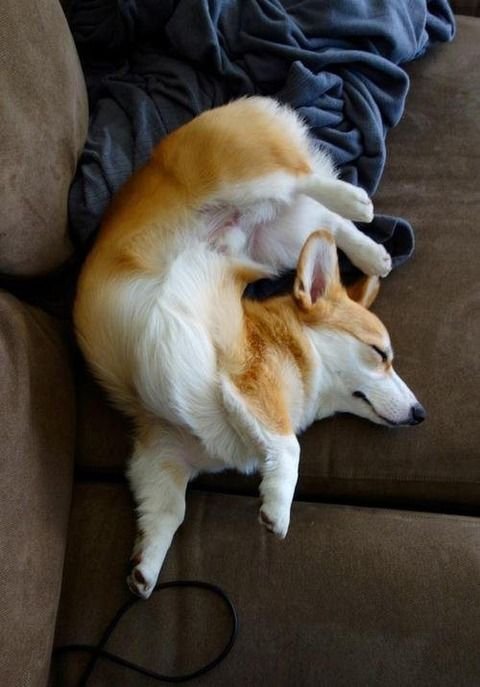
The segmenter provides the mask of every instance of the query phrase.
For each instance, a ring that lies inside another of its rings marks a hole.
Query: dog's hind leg
[[[391,257],[385,248],[380,244],[376,242],[358,229],[352,222],[332,213],[333,217],[329,228],[335,237],[337,246],[344,252],[354,265],[358,267],[365,275],[385,277],[389,274],[392,268],[392,262]]]
[[[361,188],[340,180],[319,175],[313,174],[303,178],[300,183],[300,190],[304,193],[320,203],[330,210],[349,220],[370,223],[373,218],[373,205],[367,193]]]
[[[353,222],[331,211],[309,198],[303,197],[297,201],[298,207],[303,207],[304,224],[300,233],[304,233],[305,224],[311,228],[310,232],[320,228],[328,229],[335,238],[336,245],[344,252],[354,265],[358,267],[363,273],[369,276],[387,277],[392,267],[391,257],[385,248],[357,228]]]
[[[188,444],[183,433],[167,425],[158,424],[146,429],[138,439],[128,469],[128,477],[136,505],[138,534],[132,555],[132,570],[127,579],[128,586],[132,592],[144,598],[148,598],[154,589],[161,568],[175,532],[183,521],[185,510],[185,494],[187,483],[195,475],[185,461]]]
[[[249,257],[271,266],[277,270],[292,269],[296,266],[301,249],[310,234],[319,229],[327,229],[332,233],[339,248],[344,251],[351,261],[366,274],[385,277],[391,269],[391,258],[384,248],[358,229],[352,222],[329,210],[320,203],[305,195],[300,195],[274,222],[264,225],[257,230],[249,246]]]

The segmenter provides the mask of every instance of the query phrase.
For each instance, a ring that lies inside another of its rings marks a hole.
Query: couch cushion
[[[388,326],[396,354],[396,368],[427,408],[427,421],[418,427],[395,430],[379,427],[355,418],[337,417],[315,424],[302,438],[301,476],[296,494],[305,498],[316,496],[384,502],[406,502],[471,506],[480,503],[480,359],[477,352],[480,339],[480,234],[477,227],[480,214],[480,125],[480,72],[477,67],[480,41],[480,19],[458,18],[458,35],[452,44],[439,46],[409,68],[412,84],[403,121],[389,136],[389,162],[375,203],[377,211],[407,217],[416,229],[417,244],[415,257],[385,280],[374,309]],[[221,490],[229,487],[225,475],[207,482]]]
[[[77,395],[77,429],[76,462],[83,474],[106,475],[120,476],[124,473],[127,459],[132,449],[130,426],[128,419],[115,409],[109,401],[105,393],[82,364],[78,372]]]
[[[412,86],[404,119],[389,137],[389,162],[376,203],[378,211],[408,217],[416,228],[417,248],[414,259],[386,279],[375,309],[389,328],[396,353],[396,367],[427,408],[428,420],[420,427],[390,430],[353,418],[337,417],[315,424],[302,438],[302,455],[297,495],[304,498],[328,498],[395,503],[426,503],[452,507],[478,505],[480,497],[480,423],[477,416],[480,405],[480,361],[477,350],[480,339],[480,279],[478,265],[480,238],[477,226],[480,209],[478,182],[480,175],[480,128],[477,123],[480,110],[480,71],[476,68],[480,38],[480,20],[459,17],[457,40],[432,50],[428,56],[410,67]],[[83,467],[122,470],[129,449],[125,422],[111,408],[105,408],[100,393],[90,381],[84,384],[78,460]],[[201,486],[221,490],[255,492],[257,480],[225,474],[201,479]]]
[[[480,16],[480,0],[450,0],[450,3],[454,12],[458,14],[468,15],[473,16]]]
[[[71,246],[67,236],[67,196],[79,153],[85,140],[88,121],[87,100],[83,77],[74,45],[59,0],[2,0],[0,7],[0,70],[2,74],[2,101],[0,123],[1,154],[0,159],[0,273],[27,276],[46,272],[56,267],[71,254]]]
[[[480,520],[469,518],[299,503],[294,505],[291,529],[285,541],[277,541],[256,522],[258,500],[247,497],[192,493],[188,497],[186,522],[177,534],[162,573],[162,580],[197,579],[221,585],[231,596],[239,612],[240,630],[236,646],[223,664],[191,685],[265,685],[315,687],[372,686],[477,687],[480,670],[478,639],[480,627]],[[125,573],[133,537],[133,515],[127,491],[117,485],[82,485],[76,486],[56,643],[95,642],[126,596]],[[109,649],[161,672],[183,673],[211,659],[228,636],[228,619],[221,606],[197,592],[174,591],[137,605],[112,638]],[[99,665],[90,687],[140,687],[149,681],[107,663]],[[75,686],[82,657],[70,655],[59,660],[53,684],[63,687]]]
[[[5,685],[45,686],[47,676],[61,582],[70,501],[75,434],[74,396],[69,357],[59,325],[44,313],[24,305],[6,293],[0,291],[0,481],[1,485],[0,514],[0,661],[1,682]]]
[[[305,489],[321,489],[326,480],[345,482],[344,489],[355,493],[357,481],[377,482],[379,491],[392,489],[392,483],[412,483],[427,494],[443,491],[448,498],[479,502],[480,492],[480,359],[477,352],[480,335],[480,276],[478,265],[480,234],[477,229],[480,206],[478,182],[480,175],[480,72],[477,67],[480,38],[480,20],[459,17],[457,38],[452,44],[439,47],[409,68],[412,85],[403,121],[389,137],[389,162],[376,203],[377,210],[406,216],[415,227],[417,240],[416,254],[412,260],[385,280],[378,303],[374,308],[389,329],[396,352],[396,369],[412,387],[428,411],[427,421],[418,427],[392,431],[354,419],[336,418],[312,428],[304,437],[302,474]]]

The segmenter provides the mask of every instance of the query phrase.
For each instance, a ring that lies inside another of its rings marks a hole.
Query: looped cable
[[[80,652],[93,654],[79,680],[77,687],[85,687],[100,659],[106,660],[159,681],[170,683],[182,683],[202,675],[210,671],[223,661],[231,650],[237,637],[239,624],[235,607],[226,593],[219,587],[213,584],[195,580],[178,580],[159,584],[155,587],[154,592],[158,592],[169,588],[194,588],[206,590],[221,598],[230,612],[232,627],[227,643],[221,652],[211,661],[193,672],[182,675],[172,676],[162,674],[125,659],[108,651],[104,648],[122,617],[141,599],[137,598],[130,599],[122,605],[106,628],[100,640],[97,645],[79,644],[73,644],[57,647],[53,652],[54,658],[67,653]]]

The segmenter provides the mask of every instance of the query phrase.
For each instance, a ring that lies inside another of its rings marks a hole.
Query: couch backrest
[[[77,159],[85,140],[88,122],[88,107],[84,80],[75,47],[60,3],[56,0],[0,0],[0,70],[2,90],[0,101],[0,275],[32,276],[49,272],[68,258],[72,250],[68,236],[67,219],[68,189],[74,174]]]

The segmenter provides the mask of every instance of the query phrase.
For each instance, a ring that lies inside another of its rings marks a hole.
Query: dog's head
[[[425,419],[425,411],[412,392],[393,369],[393,351],[387,330],[378,318],[368,310],[378,291],[378,278],[366,278],[349,290],[345,289],[340,282],[336,247],[332,237],[327,231],[319,231],[312,234],[306,242],[300,255],[294,287],[294,298],[320,357],[320,374],[322,379],[318,419],[339,412],[351,413],[368,419],[379,424],[390,426],[418,424]]]

